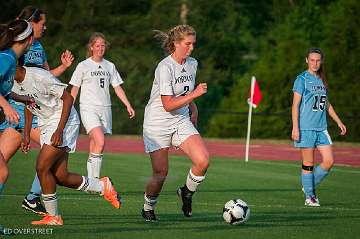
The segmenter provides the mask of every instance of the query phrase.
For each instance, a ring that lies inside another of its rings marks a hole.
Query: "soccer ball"
[[[243,201],[240,199],[229,200],[224,206],[223,211],[223,217],[225,221],[226,222],[232,225],[241,224],[245,223],[249,218],[250,216],[250,209],[247,204],[247,203]]]

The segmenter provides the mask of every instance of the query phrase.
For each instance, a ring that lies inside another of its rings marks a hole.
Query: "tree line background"
[[[60,62],[60,53],[66,49],[70,49],[76,58],[74,64],[60,79],[64,82],[68,82],[78,62],[86,58],[86,45],[92,32],[99,31],[104,33],[111,45],[106,54],[106,58],[115,63],[117,68],[125,82],[123,86],[137,113],[136,120],[128,120],[126,110],[111,89],[113,101],[113,133],[118,134],[142,134],[142,125],[144,109],[149,97],[157,63],[165,56],[159,44],[153,37],[153,29],[167,31],[173,26],[186,22],[194,27],[197,32],[197,43],[193,55],[199,62],[197,82],[208,82],[208,93],[196,101],[200,115],[199,130],[206,137],[237,138],[246,136],[248,106],[247,101],[251,75],[255,75],[262,91],[263,99],[253,116],[252,137],[261,138],[290,138],[291,130],[291,117],[292,87],[295,77],[306,68],[305,59],[307,48],[314,46],[321,47],[326,55],[324,64],[329,82],[329,99],[349,130],[347,137],[339,137],[337,126],[330,119],[330,132],[334,140],[345,141],[360,141],[359,98],[360,84],[360,32],[357,27],[360,23],[360,5],[357,0],[195,0],[114,0],[38,1],[11,0],[1,2],[1,22],[4,23],[16,17],[24,6],[33,5],[42,9],[47,13],[47,30],[41,41],[46,50],[50,66],[55,68]]]

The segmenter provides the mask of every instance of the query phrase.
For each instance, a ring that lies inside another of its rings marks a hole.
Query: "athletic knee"
[[[328,171],[333,167],[334,163],[334,161],[332,160],[327,160],[323,162],[322,161],[321,167],[326,170]]]
[[[44,174],[46,174],[50,171],[50,167],[44,163],[37,163],[36,167],[36,171],[39,178],[43,177]]]
[[[161,177],[166,178],[168,174],[168,169],[166,168],[161,168],[157,169],[153,169],[153,176]]]
[[[62,172],[60,173],[56,173],[55,176],[57,184],[61,186],[65,186],[67,185],[68,173]]]
[[[94,151],[99,152],[97,153],[103,152],[105,144],[105,142],[101,140],[96,140],[98,141],[95,141],[94,147]]]
[[[0,183],[4,184],[6,181],[9,175],[9,171],[7,166],[5,164],[5,166],[1,168],[0,173]]]
[[[203,153],[195,162],[195,166],[203,171],[206,171],[208,168],[210,163],[209,160],[209,153],[207,152]]]

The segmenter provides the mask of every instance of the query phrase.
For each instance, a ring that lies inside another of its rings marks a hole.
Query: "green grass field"
[[[359,168],[343,167],[336,167],[317,191],[322,206],[318,208],[308,208],[303,205],[304,201],[299,180],[299,165],[292,162],[256,161],[244,162],[240,160],[213,158],[205,181],[194,198],[193,218],[184,218],[180,210],[181,206],[175,192],[177,187],[183,184],[191,162],[184,157],[171,157],[169,174],[158,203],[156,212],[160,220],[156,223],[145,223],[140,216],[140,210],[142,206],[144,185],[151,173],[149,158],[143,155],[105,154],[102,173],[111,177],[124,199],[123,207],[119,210],[113,209],[110,204],[97,195],[91,195],[69,189],[58,188],[59,208],[65,224],[63,227],[52,227],[52,235],[18,235],[19,238],[36,238],[40,237],[63,238],[154,238],[158,239],[181,238],[247,238],[268,238],[317,238],[322,239],[357,238],[360,233],[360,172]],[[32,152],[27,160],[20,152],[10,161],[10,176],[0,203],[0,223],[10,228],[35,228],[29,223],[40,217],[24,210],[20,206],[23,198],[30,188],[33,177],[36,152]],[[251,209],[251,217],[245,225],[230,226],[222,221],[222,209],[225,202],[235,198],[240,198],[247,202]],[[86,153],[71,154],[69,169],[72,171],[86,174]]]

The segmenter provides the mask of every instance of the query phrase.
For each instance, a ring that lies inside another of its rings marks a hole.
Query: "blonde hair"
[[[188,25],[178,25],[169,30],[167,33],[158,30],[154,30],[155,34],[155,38],[160,40],[161,42],[162,47],[166,53],[170,54],[174,52],[175,51],[175,47],[174,43],[182,40],[187,36],[196,36],[196,32],[195,32],[194,28]]]
[[[109,42],[107,42],[103,33],[97,32],[95,32],[90,36],[89,41],[87,45],[87,57],[91,57],[93,54],[91,48],[94,44],[96,40],[100,38],[104,40],[105,41],[105,45],[106,49],[110,46]]]

